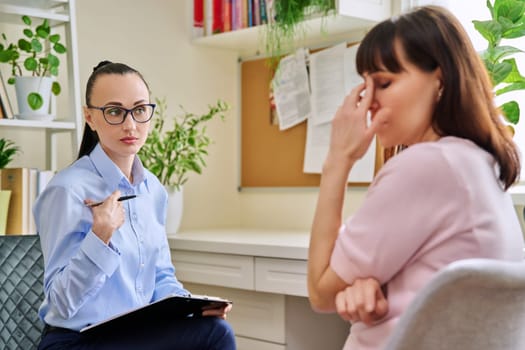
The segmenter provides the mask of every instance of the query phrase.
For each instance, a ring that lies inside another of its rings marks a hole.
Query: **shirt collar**
[[[89,155],[90,160],[101,176],[111,189],[112,188],[117,189],[122,182],[130,184],[129,183],[128,179],[104,151],[99,142]],[[145,177],[144,168],[139,158],[135,156],[132,166],[132,173],[134,185],[137,185],[144,181]]]

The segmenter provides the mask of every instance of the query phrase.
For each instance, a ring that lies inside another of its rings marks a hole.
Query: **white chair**
[[[452,263],[437,274],[431,281],[417,296],[401,318],[387,343],[386,350],[516,350],[525,349],[525,262],[509,262],[485,259],[467,259]]]

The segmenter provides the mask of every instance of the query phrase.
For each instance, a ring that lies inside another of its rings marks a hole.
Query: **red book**
[[[221,33],[224,31],[223,16],[222,1],[224,0],[213,0],[213,7],[212,12],[213,10],[212,25],[212,34]]]
[[[193,17],[193,33],[194,37],[203,36],[204,34],[204,0],[194,0]]]

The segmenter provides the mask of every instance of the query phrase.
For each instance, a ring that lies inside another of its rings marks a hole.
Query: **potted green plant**
[[[15,42],[8,42],[6,34],[2,33],[3,43],[0,43],[0,62],[9,64],[11,68],[11,76],[7,79],[8,84],[15,84],[20,114],[23,118],[25,114],[39,114],[48,115],[50,94],[58,95],[61,91],[61,85],[53,77],[58,77],[60,61],[58,55],[66,52],[66,47],[61,42],[60,34],[52,34],[49,21],[45,18],[42,23],[33,27],[31,18],[24,15],[21,20],[25,25],[23,29],[23,36]],[[29,88],[27,92],[20,91],[25,86]],[[34,79],[24,76],[24,72],[29,74]],[[25,110],[26,102],[29,108]],[[46,92],[44,86],[48,87]]]
[[[473,22],[475,28],[483,37],[488,43],[488,47],[480,53],[494,86],[495,95],[498,96],[513,91],[525,89],[525,78],[521,74],[516,63],[515,55],[524,52],[513,46],[501,44],[502,39],[513,39],[525,36],[525,0],[495,0],[493,4],[487,0],[486,5],[489,10],[491,15],[491,19],[483,21],[475,20]],[[520,113],[519,104],[514,100],[503,103],[499,108],[508,122],[515,125],[519,122]],[[512,125],[508,126],[513,130]]]
[[[157,105],[154,122],[150,131],[148,138],[138,154],[144,166],[154,174],[167,189],[171,198],[168,203],[168,221],[166,225],[168,233],[175,233],[178,228],[182,214],[182,186],[187,182],[189,173],[196,173],[201,174],[203,169],[206,165],[206,158],[211,140],[207,133],[206,124],[216,118],[224,119],[224,113],[229,109],[229,105],[220,99],[213,105],[209,105],[206,114],[196,114],[186,111],[181,105],[182,115],[173,118],[173,125],[170,129],[166,124],[167,118],[167,104],[165,99],[156,98],[155,101]]]
[[[13,141],[4,138],[0,138],[0,171],[5,168],[14,158],[20,151],[19,147],[15,145]],[[8,211],[11,192],[7,190],[1,190],[0,186],[0,235],[5,234],[7,219],[7,215]]]
[[[315,16],[320,16],[323,18],[329,15],[335,8],[335,0],[273,0],[273,4],[269,14],[270,18],[265,35],[265,47],[272,63],[277,63],[277,57],[288,51],[292,50],[294,41],[300,34],[304,32],[303,24],[305,19]]]

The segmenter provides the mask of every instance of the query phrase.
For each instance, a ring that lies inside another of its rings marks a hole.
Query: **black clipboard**
[[[194,295],[190,296],[169,296],[144,306],[91,325],[81,328],[80,333],[91,336],[99,336],[109,332],[113,333],[120,330],[127,329],[132,325],[141,324],[148,324],[176,318],[201,317],[204,310],[221,308],[233,303],[229,300],[215,297],[200,295]]]

